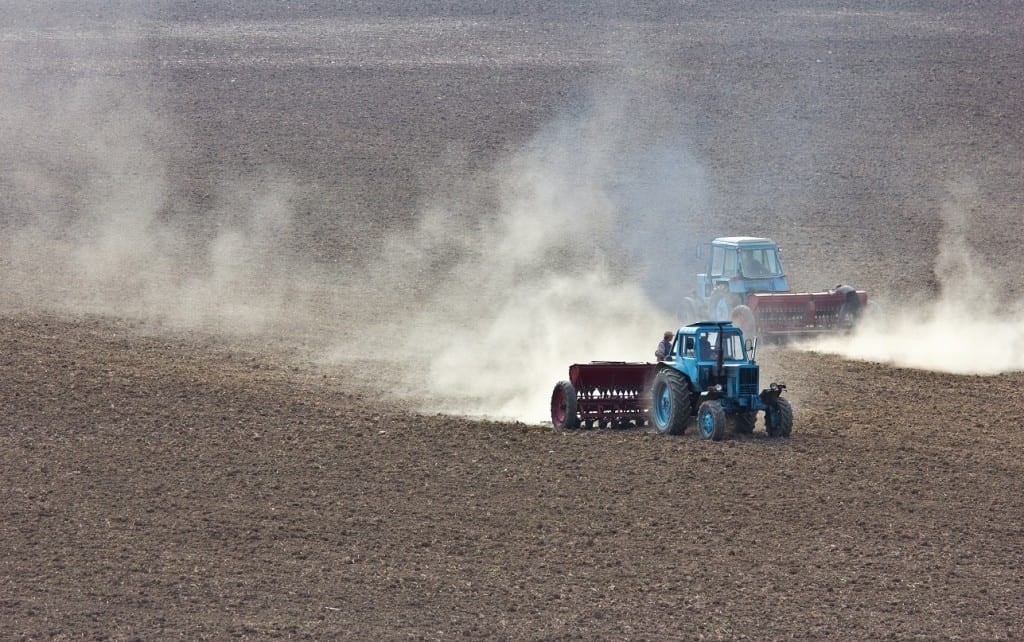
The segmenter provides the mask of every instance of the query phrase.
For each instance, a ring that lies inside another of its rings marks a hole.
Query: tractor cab
[[[773,383],[770,387],[759,391],[759,367],[754,358],[754,342],[748,352],[741,328],[725,321],[704,321],[678,328],[669,359],[656,364],[651,389],[651,419],[658,431],[667,434],[681,434],[689,418],[696,414],[702,436],[714,440],[722,440],[729,417],[739,433],[753,432],[757,412],[764,410],[767,434],[788,436],[792,426],[792,410],[789,401],[780,397],[786,385]]]
[[[722,237],[711,242],[710,246],[698,246],[698,257],[706,259],[706,272],[697,275],[697,291],[703,299],[711,299],[716,292],[740,295],[755,292],[788,292],[789,288],[782,264],[778,245],[770,239],[751,237]]]
[[[692,399],[722,398],[722,403],[728,411],[755,409],[758,405],[754,397],[758,396],[759,369],[755,360],[752,345],[749,353],[741,328],[729,322],[703,321],[679,328],[673,352],[670,356],[671,366],[683,374],[690,384]]]
[[[697,357],[699,361],[704,361],[717,363],[720,354],[724,362],[741,362],[746,361],[746,353],[742,335],[738,327],[724,331],[703,329],[697,333],[697,344],[699,348]]]
[[[679,329],[676,340],[676,349],[672,354],[677,354],[682,360],[705,363],[718,363],[720,355],[723,362],[730,362],[734,363],[747,361],[747,352],[741,329],[731,323],[699,322]]]

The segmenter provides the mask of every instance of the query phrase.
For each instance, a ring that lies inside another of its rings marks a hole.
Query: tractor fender
[[[782,393],[786,388],[786,384],[772,383],[769,388],[762,390],[759,396],[762,402],[765,406],[771,406],[778,400]]]
[[[669,369],[674,370],[680,374],[687,382],[692,387],[693,384],[688,375],[683,371],[672,366],[670,362],[658,362],[652,370],[650,374],[650,382],[663,370]]]
[[[645,387],[649,394],[652,390],[654,381],[658,374],[664,370],[669,369],[674,371],[680,375],[686,383],[691,393],[691,398],[695,398],[700,392],[689,376],[683,371],[672,366],[670,362],[660,362],[649,372],[649,378],[646,382]]]

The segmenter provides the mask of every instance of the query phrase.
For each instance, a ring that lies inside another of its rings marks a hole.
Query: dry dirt
[[[4,300],[0,335],[0,639],[230,639],[1024,639],[1024,434],[1021,429],[1023,373],[956,377],[769,346],[760,356],[767,378],[788,383],[797,418],[790,440],[770,440],[762,432],[717,443],[632,429],[559,433],[544,425],[485,421],[414,411],[423,404],[391,396],[395,362],[319,363],[310,348],[284,334],[240,338],[106,315],[77,314],[26,300],[24,286]],[[203,232],[213,183],[231,175],[259,180],[270,165],[312,190],[293,249],[321,261],[365,260],[386,230],[408,224],[421,204],[437,159],[457,148],[467,172],[488,166],[610,72],[634,64],[635,42],[668,67],[656,81],[668,102],[685,105],[690,135],[712,175],[711,234],[741,230],[775,237],[787,247],[797,283],[856,273],[859,285],[895,303],[933,295],[942,197],[951,180],[974,184],[969,244],[1002,268],[1020,271],[1024,133],[1024,10],[1014,3],[908,3],[900,12],[881,12],[874,5],[780,2],[755,9],[729,3],[648,3],[617,15],[613,5],[428,3],[397,17],[370,3],[241,6],[168,1],[127,16],[104,16],[105,3],[42,3],[55,12],[5,6],[3,76],[55,86],[93,77],[139,87],[156,116],[177,123],[163,142],[185,226]],[[18,227],[21,201],[0,195],[4,231]],[[117,46],[127,25],[139,25],[128,54]]]

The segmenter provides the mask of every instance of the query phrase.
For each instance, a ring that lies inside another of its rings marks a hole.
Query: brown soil
[[[1024,635],[1024,436],[1020,430],[1022,373],[980,378],[914,371],[773,347],[760,357],[767,374],[789,385],[797,419],[790,440],[771,440],[762,432],[709,444],[691,433],[671,439],[637,429],[558,432],[544,426],[418,413],[389,395],[393,364],[316,365],[306,348],[284,336],[237,339],[116,318],[35,309],[8,300],[0,326],[0,638],[627,639],[1021,639]],[[664,78],[666,96],[690,106],[695,143],[716,177],[711,211],[722,228],[773,236],[805,260],[797,281],[857,273],[860,285],[898,300],[931,295],[944,182],[970,176],[981,196],[968,240],[995,263],[1019,273],[1021,171],[1024,14],[1015,4],[936,8],[932,2],[887,16],[865,9],[812,9],[786,2],[755,10],[727,4],[646,6],[630,15],[509,3],[523,10],[497,16],[459,5],[394,18],[358,2],[347,16],[314,3],[284,14],[275,2],[247,16],[194,3],[164,3],[137,18],[151,29],[133,54],[119,57],[87,35],[96,50],[74,64],[36,48],[38,13],[13,11],[3,61],[5,75],[41,77],[41,83],[110,76],[152,88],[159,116],[179,120],[179,131],[164,141],[176,179],[172,187],[200,230],[212,182],[227,175],[256,176],[269,164],[321,189],[295,249],[325,261],[371,251],[382,230],[407,223],[417,209],[432,163],[454,145],[466,153],[467,171],[486,166],[544,124],[585,82],[630,58],[619,31],[645,42],[678,72]],[[104,25],[103,2],[75,16],[46,19],[46,29]],[[19,203],[1,196],[5,229],[18,226]],[[766,120],[796,124],[788,132],[764,127]],[[257,88],[231,94],[230,84]]]

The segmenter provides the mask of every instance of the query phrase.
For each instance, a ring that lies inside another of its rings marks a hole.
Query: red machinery
[[[782,265],[780,248],[768,238],[737,236],[716,238],[708,246],[698,245],[697,256],[706,259],[705,271],[697,275],[697,286],[692,297],[685,297],[678,308],[681,326],[705,320],[731,321],[742,328],[747,337],[785,338],[795,335],[810,335],[849,331],[868,308],[867,293],[848,285],[838,285],[831,290],[811,293],[793,293]]]
[[[556,385],[551,402],[552,419],[556,427],[563,428],[610,426],[622,425],[630,421],[641,427],[646,421],[650,402],[648,395],[656,364],[600,361],[587,364],[572,364],[569,369],[569,380],[560,382]]]
[[[756,322],[754,328],[748,325],[749,320],[743,317],[742,305],[733,309],[731,316],[736,323],[752,334],[758,334],[762,336],[809,335],[832,332],[852,327],[858,314],[867,307],[867,293],[863,291],[846,292],[832,291],[812,293],[764,293],[747,295],[747,306]],[[851,298],[856,298],[857,304],[851,304]]]

